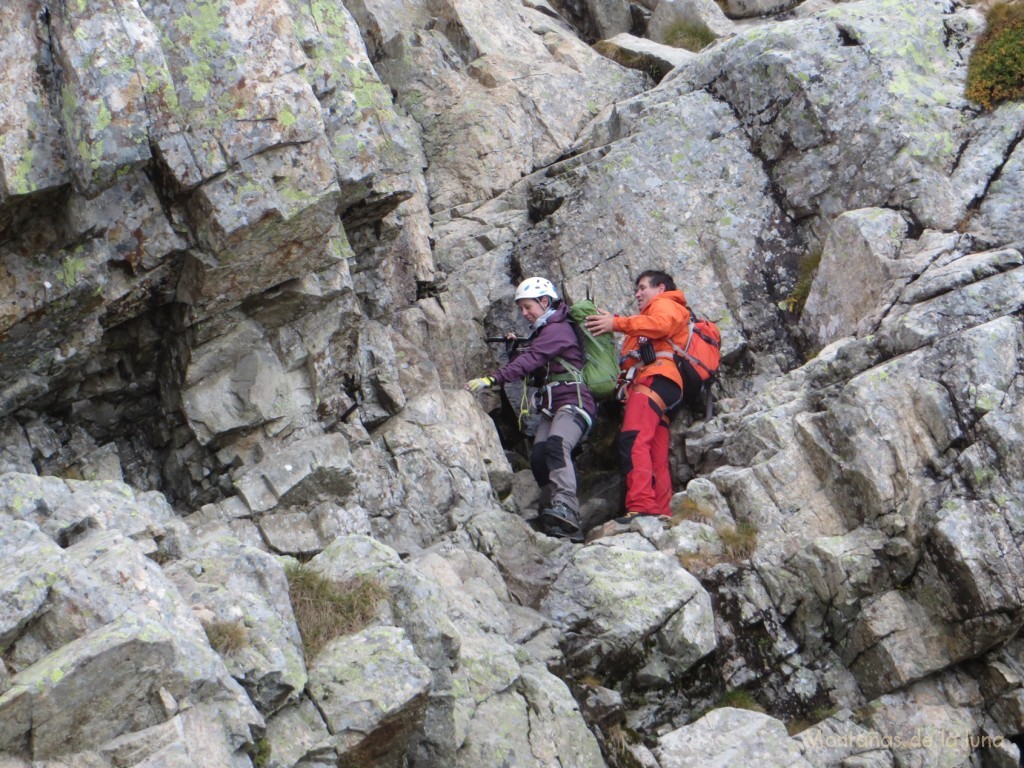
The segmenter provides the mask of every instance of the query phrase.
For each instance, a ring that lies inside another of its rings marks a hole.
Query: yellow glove
[[[476,393],[494,386],[495,382],[494,378],[486,375],[485,377],[477,378],[471,380],[466,384],[465,388],[472,393]]]

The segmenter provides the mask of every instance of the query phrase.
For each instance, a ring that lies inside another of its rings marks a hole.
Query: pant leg
[[[531,470],[540,490],[539,502],[539,509],[542,510],[550,506],[552,499],[553,486],[550,477],[546,458],[547,452],[547,444],[553,420],[545,417],[538,421],[531,451],[530,462]]]
[[[620,457],[626,485],[626,511],[647,514],[668,514],[671,495],[671,480],[668,461],[669,437],[667,418],[659,405],[646,394],[633,389],[627,398],[619,442]],[[665,377],[655,376],[639,381],[657,392],[668,405],[676,401],[679,394],[679,387]]]
[[[659,514],[667,516],[671,515],[670,504],[672,493],[671,475],[668,454],[670,443],[670,430],[667,424],[660,423],[656,429],[651,443],[652,457],[653,485],[656,506]]]
[[[631,392],[626,400],[621,433],[619,437],[620,458],[626,486],[625,506],[627,511],[648,514],[657,514],[658,506],[653,487],[654,479],[652,455],[654,434],[661,417],[654,403],[643,393]]]
[[[656,430],[652,442],[652,463],[654,492],[659,515],[671,516],[670,504],[672,493],[671,473],[669,461],[670,437],[670,426],[664,418]],[[669,407],[681,400],[682,392],[678,385],[667,377],[655,375],[649,385]]]
[[[571,454],[586,432],[587,424],[583,417],[571,408],[563,407],[556,412],[552,420],[545,447],[545,460],[552,487],[552,502],[561,502],[577,513],[579,508],[576,471]]]

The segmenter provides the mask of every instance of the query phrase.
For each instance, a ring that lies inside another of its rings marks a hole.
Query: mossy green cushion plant
[[[966,89],[966,97],[982,105],[986,109],[990,109],[1007,100],[1019,100],[1024,98],[1024,3],[1020,2],[994,4],[987,13],[988,27],[979,40],[969,62]]]
[[[807,299],[823,254],[822,248],[818,247],[806,253],[801,257],[798,267],[798,280],[791,294],[780,303],[780,308],[798,317],[802,314]]]

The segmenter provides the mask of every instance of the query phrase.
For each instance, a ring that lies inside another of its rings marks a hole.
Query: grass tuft
[[[204,623],[203,626],[211,647],[222,656],[232,655],[248,646],[249,642],[246,628],[241,620],[231,621],[223,621],[217,620]]]
[[[1003,101],[1024,99],[1024,2],[1003,2],[990,6],[986,14],[987,28],[978,41],[969,61],[965,93],[968,98],[979,103],[986,109],[992,109]]]
[[[743,709],[761,713],[765,713],[765,710],[749,692],[743,690],[735,689],[724,693],[714,705],[713,709],[726,707]]]
[[[685,520],[703,523],[708,523],[713,518],[713,514],[707,508],[702,506],[686,495],[672,506],[673,515],[670,524],[674,526]]]
[[[324,577],[308,565],[295,563],[286,568],[291,603],[303,643],[304,651],[307,661],[315,658],[325,645],[337,637],[356,632],[368,625],[377,614],[379,603],[388,598],[388,592],[379,582],[369,576],[358,576],[344,582],[336,582]]]
[[[808,718],[798,718],[787,723],[787,731],[790,736],[795,736],[811,727],[832,716],[841,708],[833,706],[815,708]]]
[[[612,755],[625,762],[630,754],[629,746],[635,740],[628,731],[620,725],[617,724],[609,727],[606,739],[606,749]]]
[[[734,561],[744,560],[750,557],[756,549],[758,532],[756,526],[747,522],[741,522],[736,527],[724,525],[715,528],[722,541],[727,555]]]
[[[254,768],[268,768],[272,754],[272,746],[268,739],[264,738],[256,742],[254,746],[254,753],[252,756],[252,760]]]
[[[679,20],[669,25],[664,34],[664,41],[666,45],[691,51],[698,52],[712,43],[717,39],[717,35],[703,22],[696,21]]]

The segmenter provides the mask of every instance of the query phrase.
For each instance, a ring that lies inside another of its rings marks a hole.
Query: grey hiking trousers
[[[572,451],[588,431],[590,426],[584,415],[574,406],[564,406],[557,410],[552,418],[543,417],[538,424],[531,454],[531,469],[540,489],[540,509],[544,510],[556,502],[561,502],[575,512],[579,511],[576,472],[571,456]]]

